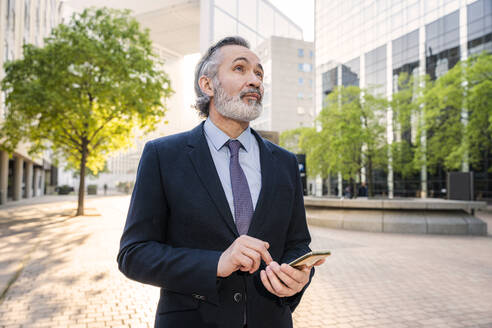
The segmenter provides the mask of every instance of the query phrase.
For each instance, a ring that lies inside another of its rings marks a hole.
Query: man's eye
[[[261,72],[257,72],[256,75],[261,78],[263,78],[263,73]]]
[[[233,69],[239,71],[243,71],[243,67],[241,66],[237,66]]]

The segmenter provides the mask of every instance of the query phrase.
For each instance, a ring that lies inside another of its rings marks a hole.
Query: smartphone
[[[325,258],[332,254],[331,253],[330,251],[313,251],[308,253],[307,253],[292,261],[292,262],[288,264],[293,267],[299,267],[304,265],[309,266],[310,266],[314,265],[317,261]]]

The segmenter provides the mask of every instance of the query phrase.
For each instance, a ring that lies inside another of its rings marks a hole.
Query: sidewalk
[[[0,235],[0,269],[3,276],[21,271],[18,278],[10,287],[0,306],[0,327],[148,327],[152,323],[159,292],[157,288],[133,282],[125,278],[117,269],[116,256],[128,204],[128,196],[107,197],[88,197],[85,210],[93,216],[70,217],[77,204],[73,201],[35,204],[15,207],[0,211],[2,228]]]
[[[404,328],[416,327],[439,328],[492,328],[492,237],[412,235],[335,230],[311,226],[312,249],[329,249],[333,254],[322,267],[318,268],[311,285],[293,316],[295,328],[355,328],[359,327]],[[61,197],[59,202],[30,204],[0,209],[0,273],[2,285],[16,277],[0,304],[0,328],[61,327],[152,327],[159,294],[158,288],[128,280],[117,269],[116,256],[129,202],[129,196],[107,196],[87,199],[88,216],[70,217],[77,203]]]
[[[77,195],[45,195],[47,196],[36,197],[8,203],[5,205],[0,205],[0,301],[7,287],[16,279],[29,259],[37,244],[33,242],[44,229],[51,225],[59,224],[65,221],[67,217],[73,215],[77,200]],[[104,197],[108,197],[122,194],[115,194],[108,196],[85,196],[87,200]],[[87,211],[91,212],[92,208]]]

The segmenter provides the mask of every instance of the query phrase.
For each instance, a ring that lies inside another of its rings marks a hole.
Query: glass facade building
[[[445,73],[459,61],[466,59],[469,55],[485,51],[492,52],[492,0],[437,0],[433,1],[421,0],[315,0],[316,94],[316,112],[319,113],[323,107],[326,95],[338,85],[358,85],[363,88],[369,88],[390,98],[397,88],[398,75],[404,72],[413,75],[422,75],[427,74],[434,80]],[[394,175],[390,165],[387,173],[381,172],[381,178],[386,181],[377,192],[381,194],[408,196],[405,191],[409,189],[407,184]],[[417,189],[428,190],[430,196],[435,189],[437,197],[440,190],[445,188],[445,177],[439,175],[443,172],[427,179],[425,173],[418,177],[413,192],[414,197]],[[387,139],[390,144],[397,138],[402,138],[393,129],[393,114],[390,107],[387,113]]]
[[[213,41],[217,41],[222,38],[229,35],[239,35],[244,37],[250,42],[253,49],[262,42],[273,35],[287,38],[302,39],[302,29],[298,26],[271,4],[267,1],[263,0],[215,0],[213,3]]]

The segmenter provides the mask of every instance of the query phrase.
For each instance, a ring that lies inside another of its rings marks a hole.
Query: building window
[[[365,54],[365,59],[366,81],[368,87],[372,88],[374,94],[384,95],[386,91],[386,44]]]
[[[298,108],[297,106],[297,114],[299,115],[303,115],[305,114],[305,110],[304,108],[299,106]]]
[[[304,49],[298,49],[298,57],[304,57]]]
[[[300,100],[304,99],[304,96],[302,92],[299,92],[297,98]]]
[[[479,53],[483,51],[492,52],[492,3],[488,0],[479,0],[467,6],[467,14],[468,18],[467,22],[468,26],[467,30],[468,36],[468,48],[469,54]]]
[[[415,30],[392,41],[392,61],[393,75],[398,75],[402,72],[407,72],[405,73],[411,74],[414,69],[419,66],[419,37],[418,30]]]
[[[311,50],[310,49],[309,54],[310,58],[313,58],[313,51]]]
[[[459,32],[459,11],[456,11],[426,25],[425,29],[426,35],[426,72],[431,78],[433,80],[437,78],[439,74],[445,74],[447,64],[447,70],[451,69],[460,59]]]
[[[353,59],[342,65],[342,85],[345,86],[353,85],[355,86],[359,86],[360,64],[360,62],[359,57]]]
[[[299,85],[303,85],[304,81],[302,77],[299,77],[298,79],[298,83]]]
[[[305,72],[311,72],[312,70],[312,66],[311,64],[303,63],[299,63],[298,66],[298,71]]]

